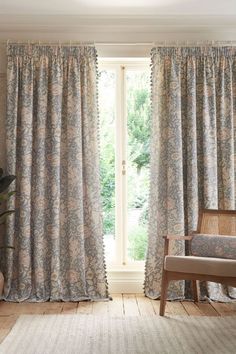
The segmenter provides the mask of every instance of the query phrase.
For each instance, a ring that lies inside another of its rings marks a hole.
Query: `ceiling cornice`
[[[106,31],[117,32],[159,32],[185,32],[224,31],[236,32],[236,16],[202,16],[198,15],[190,16],[185,15],[173,16],[149,16],[151,15],[137,16],[99,16],[59,15],[0,15],[0,31],[9,33],[30,31],[31,32],[65,32],[69,33],[88,32],[102,32]]]

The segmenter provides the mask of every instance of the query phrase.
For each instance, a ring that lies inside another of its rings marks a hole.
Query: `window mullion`
[[[122,117],[122,247],[122,264],[125,265],[127,264],[127,123],[126,100],[126,68],[123,64],[121,67],[121,81],[122,93],[121,97]]]
[[[116,199],[116,258],[119,265],[124,264],[123,249],[124,251],[124,240],[123,236],[124,230],[124,224],[123,219],[124,211],[123,206],[124,208],[123,178],[123,173],[122,162],[124,159],[124,151],[123,128],[123,117],[124,113],[123,104],[124,100],[123,93],[124,95],[123,78],[123,72],[121,69],[120,65],[117,65],[116,96],[116,193],[115,191]]]

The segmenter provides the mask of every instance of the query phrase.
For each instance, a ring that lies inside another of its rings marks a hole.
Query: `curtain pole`
[[[174,41],[159,41],[154,43],[155,46],[158,47],[194,47],[192,46],[201,47],[211,47],[230,46],[236,46],[236,41],[226,41],[210,40],[200,41],[182,40],[180,41],[178,40]]]
[[[212,47],[225,46],[236,46],[236,41],[217,41],[213,40],[199,41],[182,40],[180,41],[176,40],[172,41],[163,40],[165,41],[143,42],[98,42],[92,41],[88,42],[76,41],[67,41],[63,42],[59,41],[18,41],[8,40],[0,42],[0,43],[5,44],[15,44],[30,45],[34,44],[34,45],[67,46],[144,46],[167,47],[190,47],[195,46],[199,47],[206,46]]]
[[[40,45],[61,46],[152,46],[156,44],[153,42],[145,42],[141,43],[133,42],[129,43],[119,42],[95,42],[91,41],[89,42],[67,41],[63,42],[59,41],[19,41],[7,40],[0,43],[5,44],[9,44],[30,45],[34,44],[35,45]]]

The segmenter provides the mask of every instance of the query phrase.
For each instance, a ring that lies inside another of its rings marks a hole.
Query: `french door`
[[[149,190],[149,156],[150,128],[150,73],[149,62],[145,60],[126,61],[122,60],[101,60],[99,64],[99,100],[100,122],[100,145],[101,167],[101,179],[103,210],[104,236],[105,251],[107,264],[114,267],[131,267],[143,266],[147,245],[148,194]]]

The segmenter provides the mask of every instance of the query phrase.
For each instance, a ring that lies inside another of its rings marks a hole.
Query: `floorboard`
[[[78,303],[79,302],[65,302],[64,304],[63,302],[60,313],[67,314],[72,314],[77,313]]]
[[[152,303],[150,299],[141,294],[137,294],[139,295],[136,295],[136,300],[139,312],[140,315],[142,316],[155,315],[155,312]]]
[[[92,314],[97,315],[109,315],[109,301],[95,301],[97,302],[93,302],[92,305],[93,305]]]
[[[138,306],[137,301],[135,294],[123,294],[123,296],[124,312],[125,316],[139,316],[140,314]]]
[[[159,315],[160,305],[160,300],[151,300],[152,305],[155,313],[157,315]]]
[[[188,315],[193,316],[200,316],[204,315],[198,306],[193,302],[188,301],[185,301],[181,302],[184,308]]]
[[[78,303],[77,312],[79,314],[92,314],[93,308],[93,303],[90,301],[83,301]]]
[[[215,309],[210,303],[196,303],[196,305],[199,309],[203,315],[208,316],[219,316],[219,314]]]
[[[123,299],[122,294],[113,294],[112,296],[112,300],[108,302],[109,310],[109,315],[114,316],[124,316],[124,312]]]
[[[211,304],[213,308],[217,311],[220,316],[227,316],[236,315],[236,303],[220,303],[212,302]]]
[[[168,301],[166,305],[166,315],[183,315],[187,316],[188,314],[185,308],[181,302],[173,301],[172,302]]]

